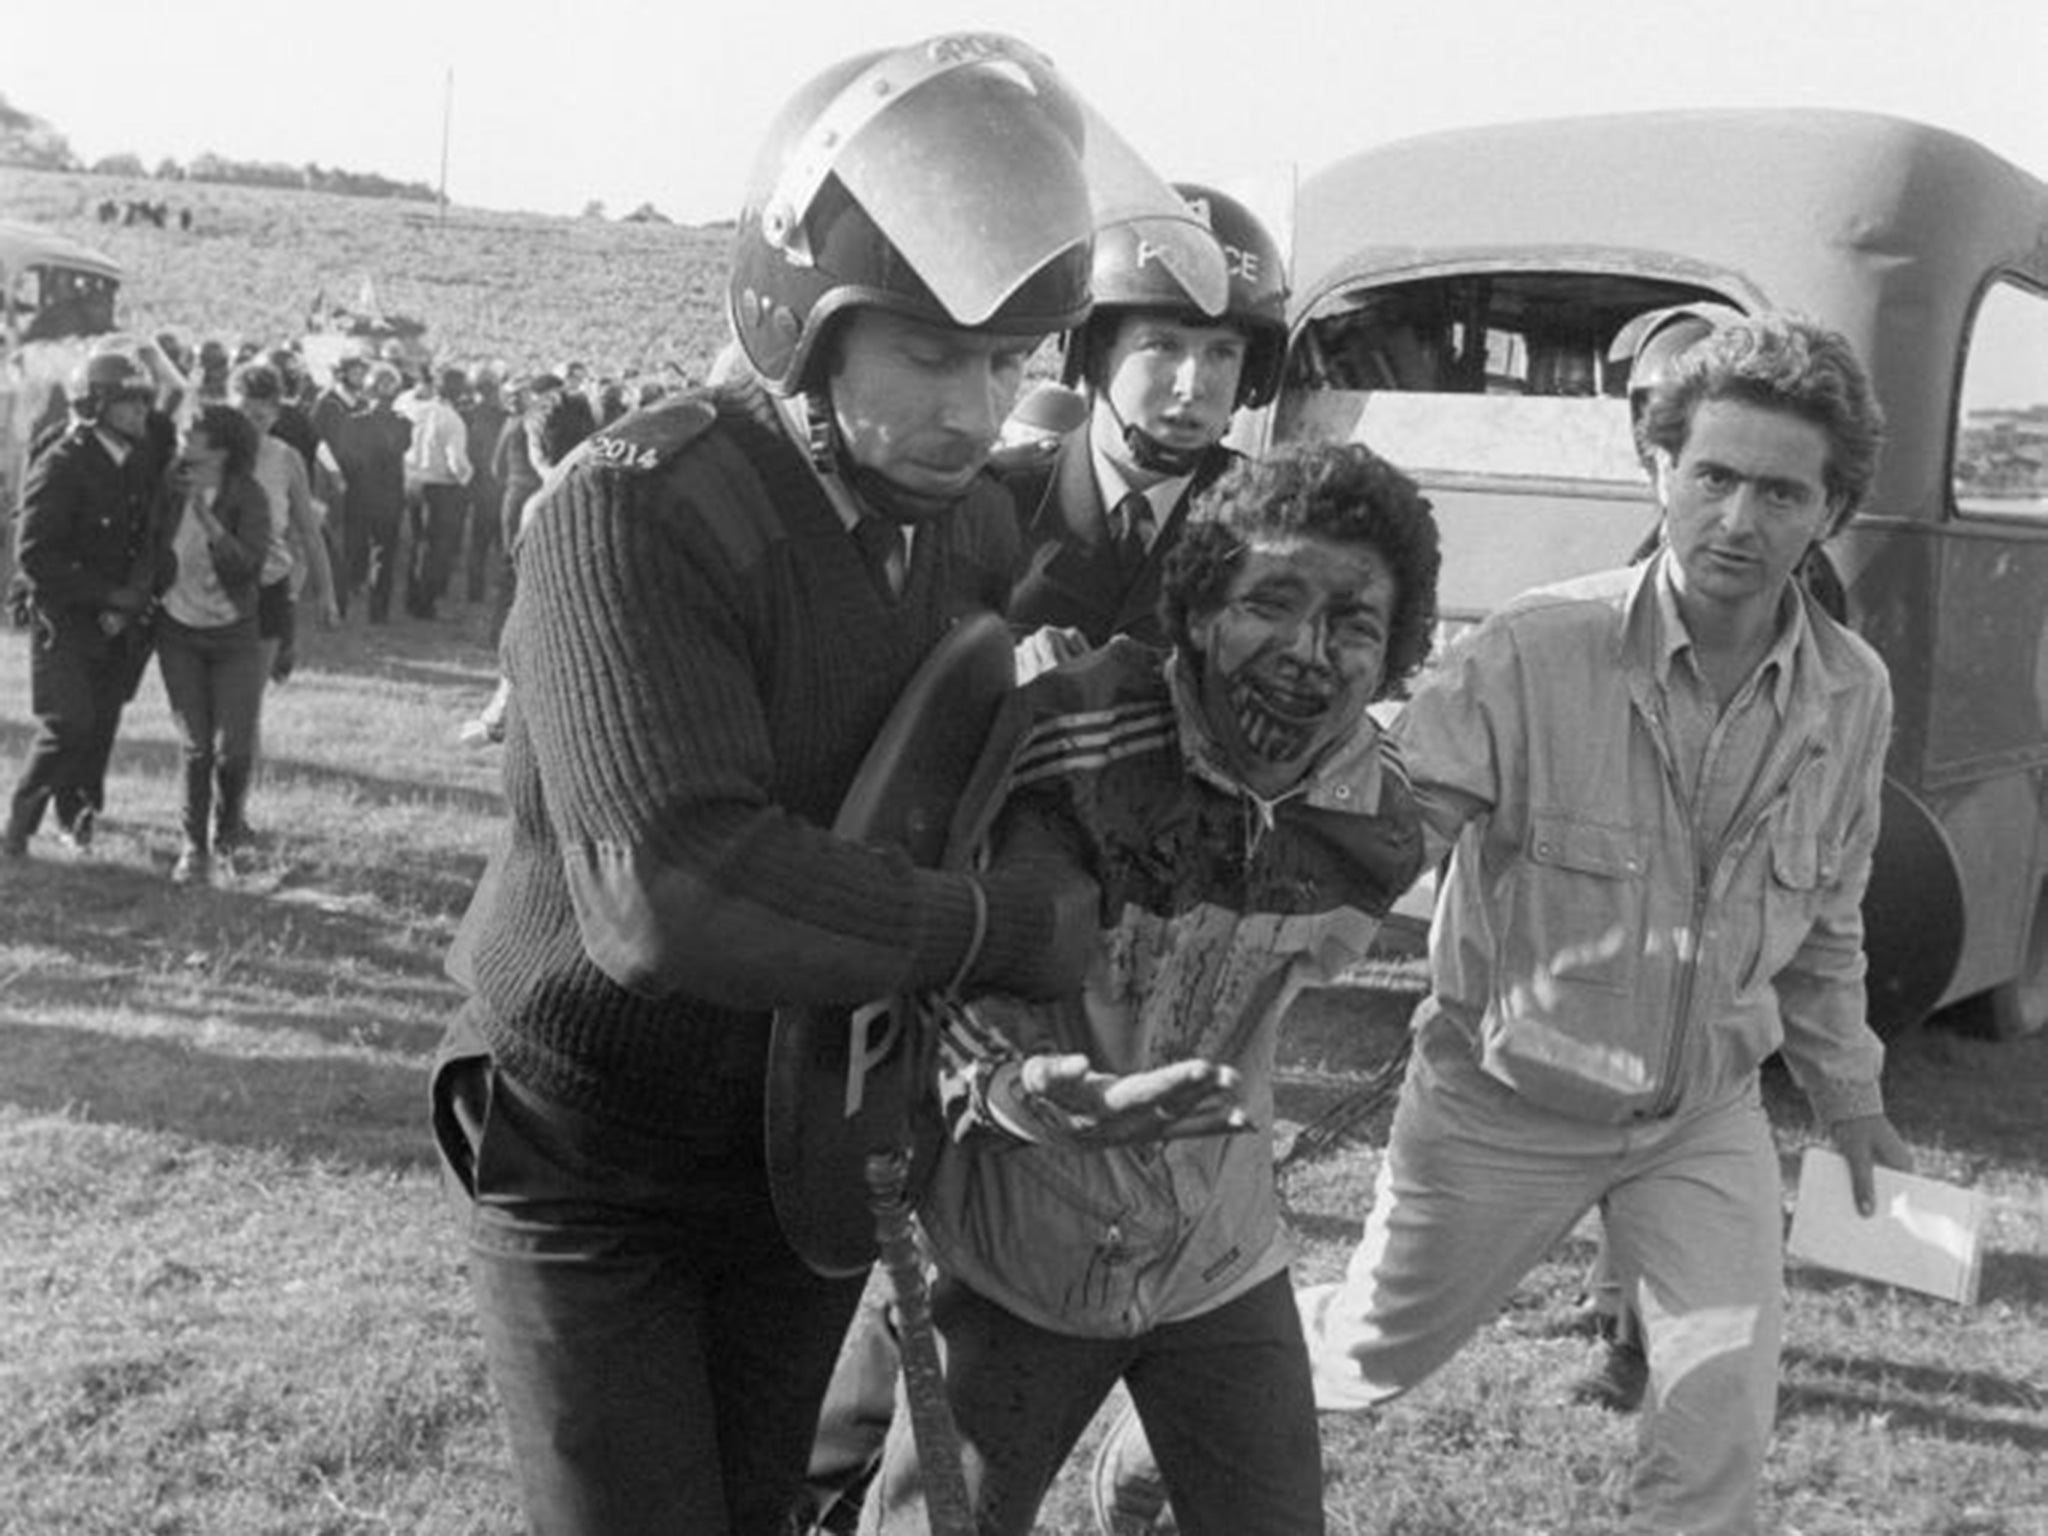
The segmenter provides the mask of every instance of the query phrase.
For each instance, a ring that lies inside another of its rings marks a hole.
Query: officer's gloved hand
[[[1022,685],[1041,673],[1087,653],[1092,648],[1085,634],[1073,627],[1041,626],[1016,644],[1014,652],[1018,686]]]

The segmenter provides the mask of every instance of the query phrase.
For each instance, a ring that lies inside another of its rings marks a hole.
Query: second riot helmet
[[[1286,339],[1287,277],[1285,259],[1276,241],[1252,212],[1236,198],[1196,183],[1176,183],[1173,189],[1214,240],[1227,272],[1227,288],[1220,303],[1190,291],[1173,267],[1158,258],[1155,220],[1126,220],[1097,230],[1092,276],[1095,303],[1087,323],[1069,343],[1065,375],[1067,382],[1101,382],[1099,370],[1123,314],[1140,311],[1183,316],[1198,323],[1230,325],[1243,333],[1247,346],[1234,406],[1255,407],[1269,400],[1277,387]]]

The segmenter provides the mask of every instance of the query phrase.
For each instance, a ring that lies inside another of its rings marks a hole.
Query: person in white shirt
[[[407,496],[413,540],[405,599],[407,611],[415,618],[433,619],[456,565],[467,501],[466,488],[474,472],[467,449],[467,428],[456,407],[466,389],[466,380],[460,369],[442,369],[438,384],[423,378],[420,391],[400,405],[414,427],[406,459]]]

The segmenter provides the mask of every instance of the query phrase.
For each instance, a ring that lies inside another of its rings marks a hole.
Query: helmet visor
[[[828,175],[835,176],[946,311],[963,327],[983,325],[1041,268],[1109,222],[1143,219],[1165,262],[1199,303],[1220,310],[1228,290],[1224,259],[1206,230],[1174,192],[1060,76],[1041,53],[1013,39],[990,34],[946,35],[884,55],[851,81],[816,120],[791,155],[764,209],[763,232],[800,261],[804,216]]]

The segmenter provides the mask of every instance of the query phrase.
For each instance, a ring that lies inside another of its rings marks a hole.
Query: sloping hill
[[[601,372],[655,372],[672,363],[699,378],[724,340],[723,280],[729,229],[610,222],[452,207],[445,213],[421,203],[236,186],[55,173],[0,166],[0,211],[76,237],[120,261],[128,271],[120,314],[124,328],[272,344],[298,334],[317,293],[353,306],[368,278],[383,309],[423,319],[436,355],[455,361],[501,358],[515,368],[579,357]],[[169,204],[168,227],[99,222],[100,203],[132,200]],[[192,212],[192,228],[181,231],[177,214]]]

